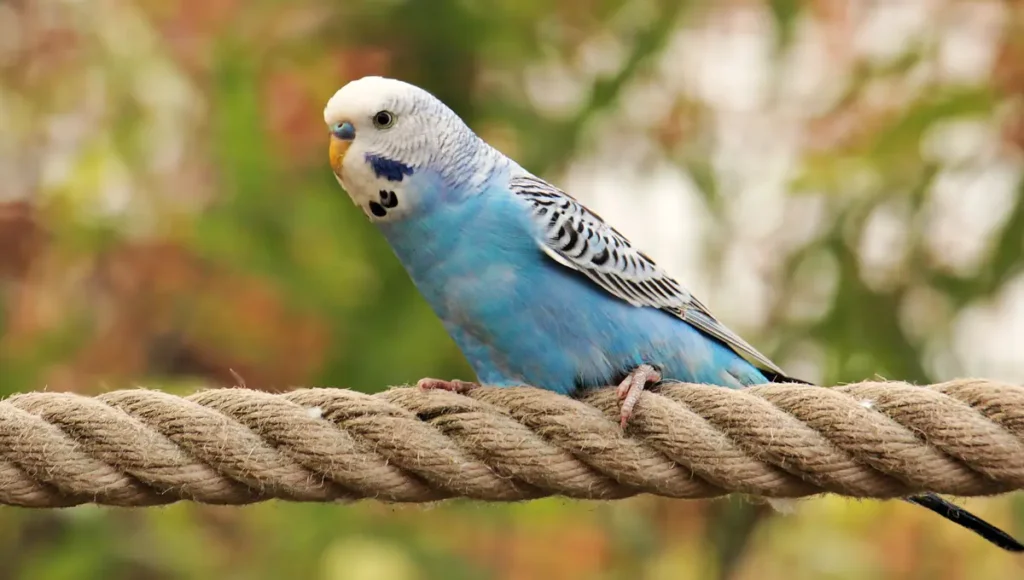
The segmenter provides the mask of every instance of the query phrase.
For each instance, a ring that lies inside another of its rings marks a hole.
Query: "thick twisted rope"
[[[929,387],[873,382],[829,388],[777,383],[739,391],[700,385],[667,385],[643,395],[626,433],[618,427],[617,399],[612,389],[599,389],[577,400],[533,388],[476,388],[466,395],[401,387],[373,395],[338,389],[305,389],[278,395],[243,389],[206,390],[184,398],[149,390],[120,390],[95,397],[45,392],[17,395],[0,402],[0,503],[38,508],[91,503],[145,507],[185,500],[218,504],[244,504],[276,498],[297,501],[326,501],[371,498],[393,502],[423,502],[459,497],[490,501],[522,500],[552,495],[609,500],[647,493],[679,498],[705,498],[736,492],[774,498],[800,497],[826,492],[856,497],[891,498],[927,491],[963,496],[991,495],[1024,488],[1024,387],[979,380],[959,380]]]

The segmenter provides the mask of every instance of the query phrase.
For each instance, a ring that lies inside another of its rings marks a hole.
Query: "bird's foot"
[[[446,381],[441,379],[427,378],[422,378],[417,383],[417,387],[423,390],[444,390],[460,394],[465,394],[470,390],[479,386],[477,383],[469,382],[456,379],[450,381]]]
[[[620,425],[623,429],[631,417],[635,406],[648,383],[656,383],[662,380],[662,374],[652,366],[647,364],[642,364],[627,375],[617,388],[617,394],[620,401]]]

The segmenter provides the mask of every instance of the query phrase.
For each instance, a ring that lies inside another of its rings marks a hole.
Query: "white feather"
[[[510,160],[478,138],[459,116],[427,91],[399,80],[371,76],[352,81],[337,91],[328,101],[323,114],[327,126],[342,122],[350,122],[355,130],[355,136],[346,154],[338,179],[355,203],[360,206],[372,221],[391,221],[400,219],[416,209],[419,193],[408,184],[410,180],[392,181],[378,176],[367,159],[368,154],[399,162],[415,171],[430,168],[451,187],[467,195],[480,192],[496,171],[511,164]],[[368,210],[369,203],[377,200],[382,189],[395,192],[401,203],[384,218],[374,215]],[[378,129],[372,120],[379,111],[387,111],[394,116],[393,126]]]

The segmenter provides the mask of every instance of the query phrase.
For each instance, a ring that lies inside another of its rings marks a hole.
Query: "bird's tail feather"
[[[905,498],[910,503],[924,507],[938,514],[946,519],[974,532],[990,542],[1006,550],[1013,552],[1024,552],[1024,545],[1002,530],[974,515],[966,510],[932,493],[927,493]]]
[[[814,385],[814,383],[786,375],[762,368],[757,369],[772,383],[797,383],[801,384]]]
[[[1024,552],[1024,546],[1018,541],[1007,533],[964,509],[932,493],[927,493],[904,498],[908,502],[925,508],[962,527],[972,531],[993,544],[1011,552]],[[763,369],[759,369],[771,383],[795,383],[814,384],[806,381]],[[789,500],[771,500],[771,505],[781,512],[791,512],[796,503]]]
[[[1009,534],[960,507],[932,493],[918,495],[904,498],[908,502],[925,508],[977,534],[986,540],[1001,548],[1013,552],[1024,552],[1024,546]],[[786,514],[794,512],[799,499],[782,499],[774,498],[767,501],[778,512]]]

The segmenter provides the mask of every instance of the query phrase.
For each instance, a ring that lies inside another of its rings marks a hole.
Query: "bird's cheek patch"
[[[414,172],[413,168],[399,161],[394,160],[378,155],[368,154],[364,157],[370,165],[376,177],[384,179],[394,182],[401,182],[405,176],[412,176]]]

